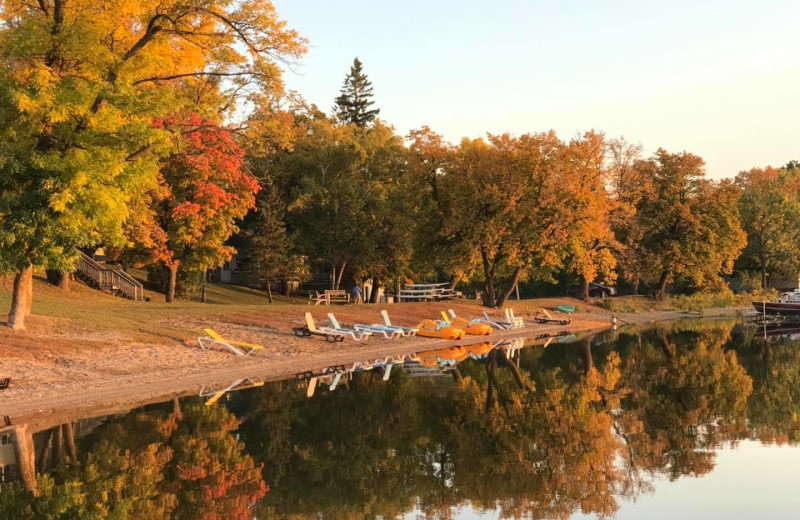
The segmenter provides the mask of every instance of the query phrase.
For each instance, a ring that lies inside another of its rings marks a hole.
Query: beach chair
[[[511,328],[514,325],[510,322],[497,319],[490,317],[485,310],[483,313],[484,318],[484,322],[498,329],[502,330]]]
[[[413,327],[396,326],[392,324],[387,311],[385,310],[380,311],[384,321],[384,326],[391,329],[398,330],[406,337],[414,336],[419,332],[419,328]]]
[[[209,336],[197,338],[201,349],[208,350],[216,345],[223,347],[240,356],[247,356],[260,351],[263,347],[259,345],[249,343],[227,340],[223,338],[212,329],[204,329],[204,332]]]
[[[0,381],[0,390],[4,390],[8,388],[10,384],[10,378],[5,378],[1,380]]]
[[[544,324],[549,324],[568,325],[571,320],[569,319],[558,318],[554,318],[546,309],[542,308],[541,311],[545,316],[537,316],[534,318],[537,323]]]
[[[368,331],[375,335],[380,334],[389,339],[393,339],[397,337],[403,337],[404,335],[403,331],[396,327],[391,327],[378,324],[369,325],[361,324],[354,325],[354,329],[358,331]]]
[[[294,327],[293,331],[296,336],[303,337],[310,337],[313,335],[324,337],[327,342],[341,342],[345,339],[343,335],[318,329],[313,318],[309,312],[305,312],[306,327]]]
[[[228,392],[263,386],[264,382],[256,378],[245,378],[234,380],[231,384],[224,388],[217,390],[211,385],[201,387],[199,394],[200,397],[210,397],[205,404],[206,406],[210,406],[217,402],[218,400]]]
[[[506,321],[512,323],[512,328],[520,328],[524,327],[524,321],[522,317],[516,317],[514,313],[513,308],[505,308]]]
[[[333,313],[328,313],[327,315],[331,323],[331,327],[320,327],[319,330],[323,332],[328,332],[333,334],[337,334],[345,336],[350,336],[353,340],[358,341],[366,340],[373,333],[369,331],[362,331],[354,329],[347,329],[340,326]]]

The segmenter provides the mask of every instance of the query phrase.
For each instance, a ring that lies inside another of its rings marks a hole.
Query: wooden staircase
[[[79,258],[76,264],[76,275],[88,285],[99,290],[109,292],[116,296],[129,299],[136,301],[142,301],[144,298],[143,285],[128,274],[121,270],[108,267],[100,264],[84,253],[79,251]]]

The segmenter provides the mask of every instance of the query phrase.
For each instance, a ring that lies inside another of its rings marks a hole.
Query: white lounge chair
[[[360,330],[342,328],[332,313],[328,313],[327,315],[331,323],[331,327],[319,327],[318,330],[324,332],[346,336],[350,336],[353,340],[358,341],[366,340],[373,333],[369,331],[358,331]]]
[[[498,329],[502,330],[512,328],[513,324],[511,322],[493,318],[485,311],[483,313],[484,318],[484,322]]]
[[[506,320],[512,324],[512,328],[519,328],[524,327],[524,322],[523,318],[514,316],[513,308],[506,308],[505,311],[506,316]]]
[[[387,311],[382,309],[381,314],[383,318],[385,327],[390,329],[399,330],[404,336],[408,337],[416,335],[419,330],[418,328],[412,327],[396,326],[392,324]]]
[[[375,335],[380,334],[389,339],[393,339],[396,337],[403,337],[404,335],[402,331],[397,328],[384,326],[385,325],[374,325],[356,324],[353,329],[360,331],[366,331],[370,332]]]
[[[263,347],[260,345],[242,342],[227,340],[223,338],[212,329],[203,329],[208,336],[198,338],[198,342],[201,349],[207,350],[211,349],[214,345],[220,346],[229,350],[235,354],[241,356],[248,356],[251,354],[259,352]]]
[[[296,336],[303,337],[311,337],[312,335],[323,336],[327,342],[340,342],[344,340],[344,336],[343,335],[331,332],[327,332],[317,328],[311,313],[307,312],[305,314],[306,327],[294,327],[293,331]]]

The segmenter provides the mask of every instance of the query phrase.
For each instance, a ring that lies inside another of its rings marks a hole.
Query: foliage
[[[800,202],[797,198],[797,174],[768,167],[764,169],[756,168],[740,173],[736,178],[736,184],[741,190],[739,201],[739,208],[744,230],[747,235],[747,244],[742,254],[741,263],[758,268],[761,273],[761,288],[767,288],[768,276],[775,275],[790,278],[800,272],[800,230],[796,225],[800,217]]]
[[[46,0],[37,3],[10,1],[3,4],[0,55],[3,65],[0,75],[0,144],[0,269],[23,270],[30,265],[69,270],[75,248],[100,243],[119,245],[124,244],[123,225],[131,215],[130,201],[137,193],[155,185],[159,158],[169,149],[166,129],[150,124],[154,119],[183,110],[190,98],[181,95],[187,88],[218,84],[221,78],[230,78],[230,88],[219,88],[219,108],[235,109],[235,102],[247,84],[267,89],[280,88],[280,68],[274,59],[294,59],[305,51],[305,41],[278,18],[271,3],[253,0],[172,0],[164,2],[106,2]],[[179,88],[163,88],[174,83]]]
[[[685,152],[673,155],[660,148],[652,159],[637,162],[636,167],[646,182],[644,192],[637,204],[636,216],[643,231],[639,247],[647,251],[653,263],[649,275],[658,278],[657,296],[663,297],[669,282],[674,278],[686,279],[698,287],[708,286],[719,280],[719,273],[731,273],[734,261],[745,244],[745,236],[741,228],[736,204],[738,193],[728,181],[717,183],[703,179],[703,159]]]
[[[148,218],[138,220],[129,232],[147,264],[161,262],[169,268],[171,276],[168,302],[174,294],[175,277],[179,266],[188,271],[204,271],[230,259],[234,249],[224,243],[237,231],[236,220],[243,218],[254,205],[259,183],[242,167],[244,151],[235,145],[229,131],[193,114],[186,118],[174,118],[158,121],[156,125],[173,129],[176,140],[172,154],[161,162],[157,186],[148,193]]]

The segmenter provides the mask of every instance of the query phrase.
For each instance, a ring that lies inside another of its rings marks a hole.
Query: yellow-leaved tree
[[[210,113],[233,109],[236,96],[255,91],[281,88],[279,60],[296,60],[305,50],[306,42],[279,18],[271,2],[259,0],[39,0],[35,2],[7,0],[0,4],[0,180],[0,270],[16,273],[8,326],[23,329],[25,316],[30,313],[33,268],[71,269],[76,248],[101,243],[120,246],[132,196],[155,183],[159,158],[171,152],[166,130],[153,124],[154,119],[196,107],[185,86],[193,83],[211,85],[218,93],[205,108]]]

